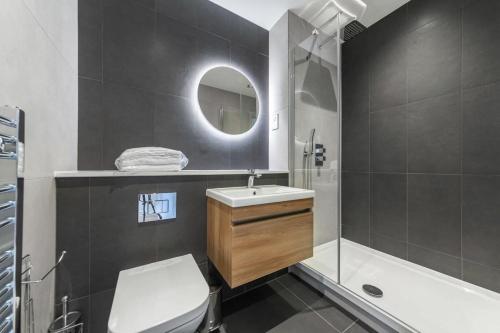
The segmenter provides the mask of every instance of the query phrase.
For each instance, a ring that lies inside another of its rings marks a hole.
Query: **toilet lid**
[[[187,255],[126,270],[120,272],[108,324],[108,332],[113,333],[141,332],[154,333],[159,332],[164,333],[172,330],[200,316],[206,311],[208,304],[209,288],[192,255]]]

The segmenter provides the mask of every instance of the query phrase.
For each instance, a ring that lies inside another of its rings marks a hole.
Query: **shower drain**
[[[364,284],[362,287],[364,292],[373,297],[380,298],[383,296],[383,291],[379,288],[375,286],[368,284]]]

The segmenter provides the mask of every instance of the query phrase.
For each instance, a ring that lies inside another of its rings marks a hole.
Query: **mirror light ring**
[[[259,87],[245,71],[238,67],[230,64],[222,63],[214,63],[202,68],[194,81],[194,86],[192,92],[192,101],[196,111],[195,111],[204,127],[206,129],[213,135],[219,138],[229,140],[242,139],[246,139],[256,134],[258,129],[261,125],[263,118],[262,116],[263,112],[262,100]],[[250,83],[254,87],[257,98],[258,107],[257,118],[253,126],[248,130],[240,134],[232,134],[226,133],[214,127],[204,115],[199,103],[198,92],[198,88],[205,74],[207,74],[210,70],[221,67],[232,69],[243,75]]]

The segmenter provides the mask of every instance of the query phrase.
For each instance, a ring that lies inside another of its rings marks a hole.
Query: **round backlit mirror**
[[[254,125],[257,119],[259,111],[259,105],[258,96],[253,86],[247,77],[240,72],[231,67],[216,67],[206,72],[202,78],[198,87],[198,100],[200,108],[205,117],[212,126],[225,133],[235,135],[244,133],[251,129]]]

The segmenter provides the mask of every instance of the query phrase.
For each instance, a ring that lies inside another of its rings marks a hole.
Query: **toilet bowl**
[[[192,255],[187,255],[126,270],[120,272],[116,288],[110,316],[108,322],[108,333],[136,333],[140,332],[151,333],[194,333],[201,323],[206,313],[209,301],[209,288]]]

